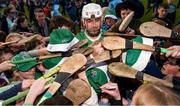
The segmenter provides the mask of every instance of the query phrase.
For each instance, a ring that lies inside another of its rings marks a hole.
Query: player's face
[[[86,31],[89,36],[94,36],[92,37],[97,36],[98,36],[100,32],[101,26],[101,24],[102,18],[100,17],[97,18],[95,17],[89,19],[85,19],[83,23]]]

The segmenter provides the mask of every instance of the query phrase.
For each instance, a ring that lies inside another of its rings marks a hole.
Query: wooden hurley
[[[65,97],[66,97],[73,102],[73,105],[79,105],[81,104],[88,99],[91,95],[91,89],[89,85],[87,84],[88,83],[80,79],[76,79],[72,81],[71,81],[67,88],[66,87],[65,95],[64,93]]]
[[[122,23],[122,20],[118,20],[113,26],[110,26],[112,27],[108,29],[107,32],[118,32],[120,24]]]
[[[86,64],[87,60],[85,56],[81,54],[76,54],[70,57],[61,64],[60,67],[61,67],[57,76],[55,80],[55,82],[53,82],[53,83],[49,88],[46,93],[45,93],[41,99],[38,104],[42,103],[45,100],[52,97],[61,86],[65,81],[77,71],[81,68]]]
[[[25,37],[18,41],[18,43],[22,44],[27,43],[33,42],[33,41],[37,40],[37,36],[35,35],[29,37]]]
[[[87,48],[80,48],[72,52],[74,53],[71,54],[76,54],[80,53],[86,56],[87,56],[93,52],[93,48],[89,47]]]
[[[170,82],[166,80],[162,80],[152,76],[136,70],[123,63],[117,62],[113,63],[111,63],[108,67],[109,72],[115,76],[130,78],[136,79],[142,81],[157,82],[159,82],[168,87],[174,88],[172,87],[174,87],[172,83],[173,82]]]
[[[149,51],[156,51],[154,50],[156,49],[151,46],[135,42],[133,42],[129,40],[125,39],[121,37],[115,36],[107,36],[106,38],[105,36],[102,42],[103,47],[109,50],[113,50],[126,49],[137,49]]]
[[[108,51],[110,50],[105,50],[105,51],[98,55],[93,57],[93,58],[95,62],[96,63],[108,60],[115,58],[116,58],[121,55],[122,51],[120,50]]]
[[[134,38],[140,35],[130,35],[121,33],[111,32],[105,32],[104,35],[107,36],[118,36],[126,38]]]
[[[119,31],[122,32],[127,28],[132,19],[134,15],[134,14],[133,10],[132,12],[128,14],[128,15],[122,22],[119,27]]]
[[[151,37],[160,37],[171,38],[175,38],[180,39],[180,33],[175,32],[170,29],[167,28],[154,22],[146,22],[140,25],[140,31],[144,36]]]
[[[93,64],[95,64],[105,61],[116,58],[122,54],[122,51],[120,50],[114,50],[112,51],[106,50],[104,51],[100,54],[93,57],[91,57],[91,54],[88,58],[88,60],[86,65],[85,68],[87,68]]]
[[[139,43],[130,41],[130,40],[125,39],[121,37],[115,36],[107,36],[106,38],[105,36],[102,42],[102,44],[106,49],[111,50],[127,49],[136,49],[148,51],[153,52],[157,52],[166,53],[170,51],[164,48],[155,48],[151,46],[144,44]]]

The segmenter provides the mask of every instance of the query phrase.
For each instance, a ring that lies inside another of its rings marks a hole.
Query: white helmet
[[[101,6],[97,4],[93,3],[89,3],[89,4],[83,6],[82,13],[82,19],[87,19],[91,18],[92,14],[93,15],[96,17],[101,17],[102,15],[102,13]]]

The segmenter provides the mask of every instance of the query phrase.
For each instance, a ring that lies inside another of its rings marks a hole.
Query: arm
[[[44,92],[47,88],[45,88],[45,85],[48,80],[50,80],[50,78],[44,79],[45,78],[41,78],[37,80],[32,84],[32,86],[30,88],[29,92],[26,97],[25,102],[25,104],[34,104],[35,99],[36,101],[37,96]]]
[[[41,48],[43,49],[33,50],[25,52],[21,52],[24,53],[26,53],[31,56],[34,57],[34,56],[38,56],[50,54],[50,52],[48,52],[46,48]]]
[[[23,80],[23,82],[14,86],[11,88],[1,93],[0,94],[0,100],[5,100],[16,95],[17,95],[18,92],[22,92],[21,91],[26,89],[30,87],[33,81],[34,80]]]

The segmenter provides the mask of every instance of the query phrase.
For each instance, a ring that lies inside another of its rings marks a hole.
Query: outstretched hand
[[[7,70],[11,70],[13,66],[14,67],[16,65],[13,64],[9,61],[5,61],[1,63],[0,66],[0,72],[7,71]]]
[[[166,57],[170,57],[169,56],[176,58],[180,58],[180,46],[172,46],[167,49],[170,50],[166,55]]]
[[[52,78],[43,79],[45,78],[39,78],[38,80],[34,81],[34,82],[30,88],[28,95],[27,95],[25,100],[25,104],[33,104],[36,99],[37,95],[38,96],[45,91],[48,87],[45,87],[45,84]]]
[[[107,82],[109,83],[107,83],[100,87],[100,88],[104,94],[105,93],[106,93],[113,97],[115,100],[121,100],[121,96],[119,91],[117,83]]]

